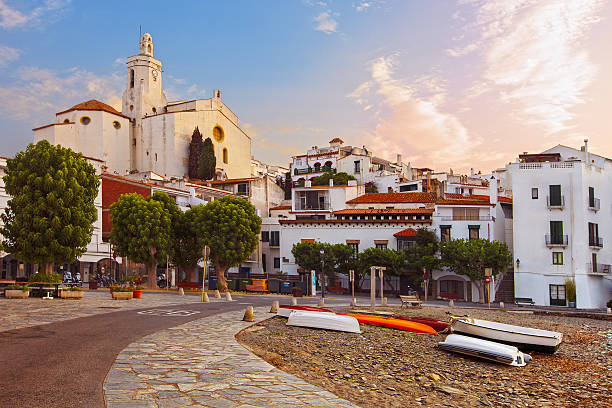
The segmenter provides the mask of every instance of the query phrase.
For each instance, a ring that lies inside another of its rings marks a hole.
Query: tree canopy
[[[355,177],[344,172],[334,174],[330,172],[326,172],[319,176],[312,178],[311,182],[313,186],[329,185],[329,180],[333,179],[335,185],[347,185],[349,180],[355,180]]]
[[[30,144],[25,151],[21,151],[12,159],[7,159],[6,173],[3,178],[6,191],[11,197],[1,218],[4,224],[0,229],[0,234],[3,238],[2,247],[22,260],[43,265],[46,273],[51,272],[52,263],[73,262],[84,253],[93,233],[93,224],[97,218],[97,212],[94,202],[98,194],[99,180],[94,167],[80,155],[70,149],[52,145],[44,140],[35,144]]]
[[[195,270],[199,261],[202,259],[202,250],[204,246],[203,237],[197,230],[197,217],[203,205],[198,205],[179,215],[175,224],[173,224],[173,240],[170,252],[170,259],[173,264],[182,268],[187,271],[188,277],[188,281],[195,281]]]
[[[204,141],[202,147],[201,154],[199,160],[198,174],[198,178],[204,180],[209,180],[215,178],[216,168],[216,159],[214,151],[214,146],[212,141],[210,137],[207,137]]]
[[[203,145],[203,141],[202,136],[197,126],[196,127],[192,135],[191,141],[189,147],[189,165],[188,172],[189,178],[195,179],[199,178],[199,172],[200,158],[202,151]]]
[[[501,273],[503,274],[508,266],[512,263],[512,256],[506,244],[499,241],[491,241],[483,239],[467,240],[458,239],[447,242],[439,243],[442,265],[447,267],[453,272],[458,274],[467,276],[478,288],[481,301],[484,299],[484,287],[483,282],[485,274],[485,268],[492,268],[492,275],[496,276]]]
[[[147,287],[155,288],[157,283],[156,268],[158,263],[165,261],[172,243],[172,218],[171,211],[165,206],[169,204],[162,192],[147,199],[136,193],[123,194],[119,200],[110,206],[110,215],[112,226],[110,240],[119,256],[126,256],[135,262],[147,264],[148,270],[148,278]]]
[[[258,246],[261,227],[261,219],[256,213],[255,207],[245,199],[232,196],[226,196],[202,206],[193,207],[195,222],[195,230],[202,238],[204,244],[209,246],[211,251],[210,258],[214,266],[218,281],[218,287],[220,291],[227,291],[225,272],[227,268],[237,266],[248,259]]]

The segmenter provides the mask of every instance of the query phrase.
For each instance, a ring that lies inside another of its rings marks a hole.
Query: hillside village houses
[[[110,231],[109,208],[123,193],[136,192],[146,197],[159,190],[168,193],[183,210],[230,194],[250,200],[263,220],[259,247],[246,262],[227,272],[243,276],[283,274],[290,279],[305,279],[309,271],[302,271],[290,252],[295,243],[310,241],[349,244],[357,253],[371,247],[404,250],[414,243],[417,228],[432,229],[441,241],[478,238],[504,241],[513,253],[513,263],[506,274],[493,284],[491,298],[511,302],[516,297],[531,298],[538,305],[567,305],[564,282],[568,278],[576,279],[578,308],[602,308],[612,292],[612,253],[604,241],[612,212],[612,196],[609,190],[612,160],[590,153],[586,144],[580,151],[560,145],[539,154],[520,154],[516,162],[487,174],[471,172],[467,175],[410,166],[399,154],[394,162],[379,158],[366,147],[347,146],[340,138],[333,138],[327,147],[315,146],[304,154],[293,157],[288,168],[268,165],[251,157],[251,139],[240,129],[237,116],[223,103],[220,90],[207,100],[167,102],[162,87],[162,63],[153,57],[153,43],[149,33],[141,37],[138,54],[127,59],[126,85],[120,111],[93,99],[57,113],[54,123],[34,129],[34,142],[45,139],[80,152],[94,165],[102,181],[96,204],[99,214],[87,253],[67,269],[79,270],[85,281],[106,264],[116,271],[137,271],[142,267],[114,257],[108,238]],[[192,180],[187,177],[189,142],[196,127],[213,141],[217,162],[216,177],[212,181]],[[466,278],[443,269],[432,272],[429,291],[434,297],[479,301],[478,289]],[[24,277],[36,267],[19,261],[10,254],[1,253],[0,279]],[[344,172],[356,178],[343,185],[312,186],[312,179],[327,172]],[[407,280],[397,277],[385,289],[399,294],[407,290]],[[292,181],[290,200],[282,187],[287,171]],[[0,211],[9,199],[0,180]],[[201,276],[189,274],[178,279],[200,282]],[[0,178],[7,160],[0,159]],[[344,276],[336,284],[349,287]]]

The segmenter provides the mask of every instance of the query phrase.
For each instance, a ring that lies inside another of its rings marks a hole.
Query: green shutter
[[[480,229],[480,225],[468,225],[468,229]]]
[[[562,205],[561,194],[561,185],[550,185],[549,187],[550,199],[550,205],[553,206],[560,206]]]

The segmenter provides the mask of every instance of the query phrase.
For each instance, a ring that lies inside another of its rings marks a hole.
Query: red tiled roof
[[[320,224],[337,223],[341,224],[356,223],[373,223],[396,224],[413,224],[432,223],[432,219],[420,220],[413,220],[381,219],[373,220],[369,219],[367,220],[359,219],[361,220],[324,219],[298,219],[294,220],[279,220],[279,224],[302,224],[307,223],[316,224]]]
[[[379,203],[435,203],[437,198],[435,194],[431,193],[414,192],[398,193],[367,193],[354,199],[347,201],[347,204]]]
[[[412,237],[417,235],[417,231],[412,228],[408,228],[394,234],[394,237]]]
[[[445,196],[448,199],[474,200],[490,201],[490,195],[477,195],[473,194],[468,196],[465,196],[461,194],[451,193],[446,193]],[[503,196],[498,196],[498,201],[502,202],[511,203],[513,202],[512,198],[507,197]]]
[[[76,105],[64,111],[56,113],[56,116],[72,111],[76,110],[91,111],[104,111],[116,115],[129,119],[129,117],[124,115],[116,110],[112,107],[102,102],[92,99],[93,100],[86,101]]]
[[[432,214],[434,211],[434,209],[344,209],[333,212],[336,215],[341,215],[345,214],[349,215],[358,214],[421,214]]]
[[[436,201],[437,206],[438,205],[476,205],[481,206],[488,205],[492,205],[488,200],[470,199],[442,199]]]
[[[208,184],[229,184],[242,183],[242,182],[258,180],[259,179],[255,177],[251,177],[249,178],[240,178],[221,180],[198,181],[194,180],[190,180],[190,182],[193,182],[197,184],[201,183]]]
[[[272,211],[273,210],[291,210],[291,205],[280,205],[282,206],[277,206],[269,209]]]
[[[329,143],[331,144],[332,143],[344,143],[342,139],[335,137],[337,138],[332,139]]]

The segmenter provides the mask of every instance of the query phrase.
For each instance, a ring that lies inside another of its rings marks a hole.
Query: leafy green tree
[[[172,254],[170,258],[172,263],[178,266],[187,272],[187,279],[190,283],[196,280],[195,272],[199,261],[202,260],[202,250],[204,246],[203,236],[198,233],[197,226],[197,220],[204,207],[203,205],[198,205],[193,207],[185,212],[180,214],[176,222],[173,227],[173,233],[174,239],[171,251]]]
[[[3,238],[2,247],[24,261],[41,264],[44,273],[51,274],[53,263],[71,263],[84,253],[93,233],[93,223],[98,218],[94,201],[98,194],[99,181],[94,168],[83,157],[70,149],[51,145],[48,141],[42,140],[35,145],[30,144],[25,151],[21,151],[12,159],[7,160],[6,174],[3,178],[6,191],[11,197],[1,218],[4,224],[0,229],[0,234]]]
[[[226,269],[237,266],[248,259],[258,246],[261,227],[261,219],[256,213],[256,209],[251,203],[244,199],[232,196],[226,196],[202,206],[197,206],[191,209],[198,212],[194,215],[195,221],[195,230],[202,239],[204,244],[210,247],[210,258],[215,270],[217,278],[217,284],[220,291],[227,291],[227,284],[225,276]]]
[[[199,178],[198,172],[199,172],[200,161],[200,157],[202,153],[203,143],[202,136],[197,126],[196,127],[192,135],[191,141],[189,147],[189,163],[188,172],[189,178],[195,179]]]
[[[433,270],[439,268],[441,262],[438,253],[438,238],[434,231],[424,227],[417,229],[415,244],[409,247],[404,249],[406,268],[410,271],[409,276],[416,287],[423,279],[423,268],[425,268],[430,277]]]
[[[283,187],[284,193],[285,193],[284,198],[289,200],[291,199],[292,179],[290,172],[285,173],[285,178]]]
[[[347,185],[349,180],[355,180],[355,177],[344,172],[339,172],[341,173],[334,174],[330,172],[326,172],[319,176],[312,178],[311,182],[313,186],[329,185],[329,180],[333,179],[335,185]]]
[[[469,240],[457,239],[447,242],[440,243],[440,252],[442,265],[447,267],[455,273],[466,276],[478,287],[480,303],[484,302],[484,286],[485,268],[492,268],[492,273],[496,278],[499,274],[503,274],[507,268],[512,262],[512,256],[505,243],[497,241],[490,241],[482,239]]]
[[[369,274],[371,266],[381,266],[386,267],[383,277],[388,281],[390,280],[390,276],[400,276],[404,271],[404,256],[403,252],[390,249],[372,248],[372,247],[364,250],[363,252],[359,253],[359,264],[361,269],[360,278],[361,279],[367,274]]]
[[[336,273],[348,274],[349,269],[355,269],[355,262],[353,258],[353,251],[351,247],[345,244],[335,244],[311,242],[296,243],[291,250],[296,262],[302,269],[310,271],[316,270],[320,281],[322,276],[322,271],[327,276],[333,278]]]
[[[158,195],[155,199],[151,197],[147,199],[136,193],[122,195],[119,200],[110,206],[110,218],[113,226],[111,231],[110,240],[119,256],[126,256],[138,263],[143,263],[147,265],[148,273],[147,287],[155,288],[157,284],[157,278],[156,274],[157,264],[165,261],[171,246],[172,228],[172,216]]]
[[[199,160],[198,174],[198,178],[204,180],[209,180],[215,178],[216,168],[216,159],[214,151],[214,147],[211,139],[208,137],[203,142],[201,154]]]

